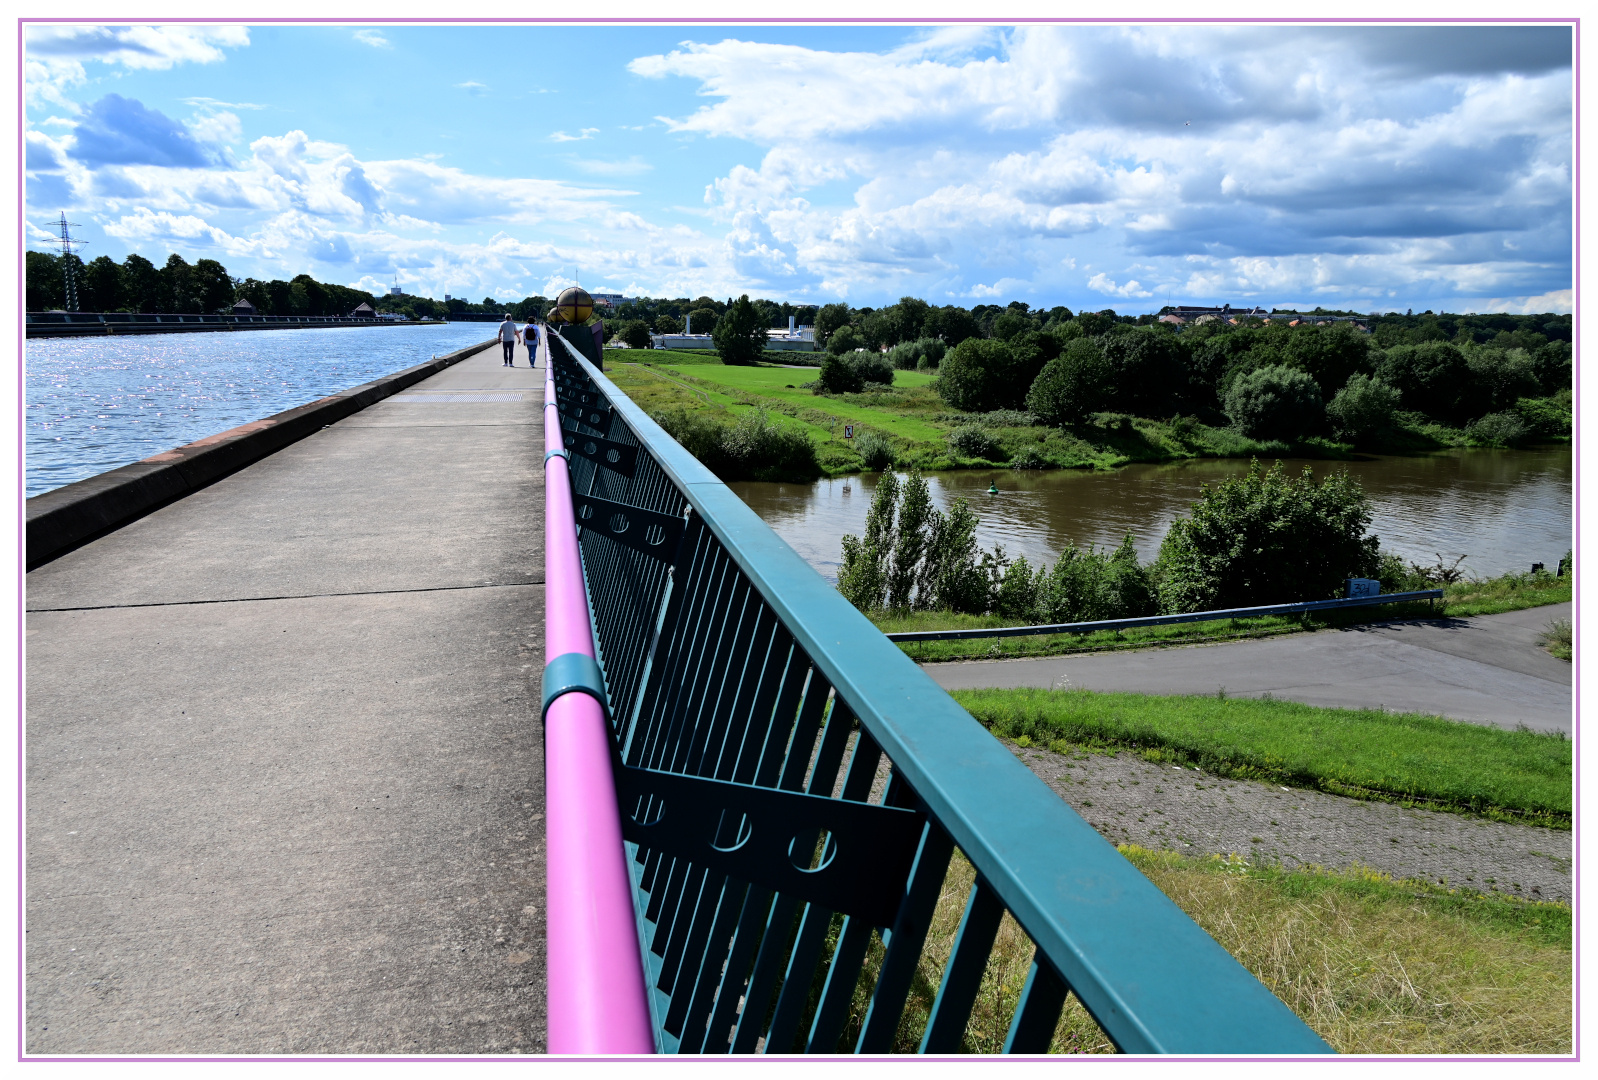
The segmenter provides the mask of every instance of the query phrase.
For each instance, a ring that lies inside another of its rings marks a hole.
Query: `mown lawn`
[[[953,691],[951,695],[990,731],[1024,744],[1129,748],[1155,760],[1173,760],[1226,776],[1264,780],[1327,791],[1570,828],[1572,808],[1572,742],[1559,735],[1507,730],[1413,713],[1319,707],[1285,701],[1189,695],[1169,696],[1075,690],[982,689]]]

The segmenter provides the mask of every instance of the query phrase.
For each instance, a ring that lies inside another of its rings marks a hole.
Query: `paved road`
[[[1393,622],[1243,642],[1023,660],[928,664],[925,669],[944,688],[1075,686],[1095,690],[1165,694],[1214,693],[1222,686],[1228,695],[1258,697],[1267,694],[1308,704],[1421,712],[1509,728],[1522,724],[1537,730],[1572,732],[1572,666],[1549,655],[1536,640],[1551,619],[1571,619],[1572,604],[1564,604],[1475,618]]]
[[[542,760],[538,708],[542,653],[542,370],[504,369],[494,348],[27,575],[25,1048],[43,1054],[356,1054],[538,1051],[544,1048]]]

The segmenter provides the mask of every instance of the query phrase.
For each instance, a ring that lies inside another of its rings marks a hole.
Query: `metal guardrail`
[[[1131,1053],[1325,1054],[1329,1047],[869,623],[730,491],[559,337],[549,336],[556,413],[569,467],[581,558],[610,721],[612,764],[655,1050],[668,1053],[891,1052],[897,1045],[940,1054],[959,1051],[1003,915],[1009,912],[1035,945],[1031,971],[1010,1016],[1006,1052],[1047,1051],[1068,995],[1075,995],[1118,1049]],[[954,940],[928,948],[927,932],[956,847],[977,872]],[[904,1014],[914,979],[938,985],[928,1013]],[[551,743],[545,767],[552,782],[566,766]],[[567,989],[551,966],[550,1013]],[[595,848],[615,843],[602,830]]]
[[[1434,589],[1381,595],[1177,614],[1072,623],[961,630],[896,632],[884,635],[890,640],[897,642],[915,642],[1025,636],[1066,633],[1078,634],[1225,619],[1237,619],[1371,606],[1412,601],[1442,599],[1444,590]]]

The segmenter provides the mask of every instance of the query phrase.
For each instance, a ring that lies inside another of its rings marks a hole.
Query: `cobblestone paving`
[[[1525,825],[1515,825],[1256,782],[1224,779],[1192,769],[1147,761],[1131,754],[1067,754],[1005,744],[1108,840],[1195,855],[1237,853],[1254,861],[1342,869],[1361,864],[1393,875],[1531,899],[1571,901],[1572,832]]]

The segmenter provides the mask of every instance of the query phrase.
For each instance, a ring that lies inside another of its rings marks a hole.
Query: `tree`
[[[859,392],[863,387],[863,379],[855,367],[844,357],[830,353],[822,360],[814,390],[818,394],[830,394]]]
[[[1245,434],[1255,438],[1291,440],[1300,439],[1321,429],[1324,425],[1325,411],[1319,388],[1312,377],[1301,371],[1283,366],[1269,366],[1250,372],[1233,383],[1225,398],[1225,411]]]
[[[1140,329],[1109,334],[1102,338],[1102,348],[1111,373],[1113,392],[1111,399],[1115,408],[1141,416],[1166,415],[1172,409],[1187,381],[1186,349],[1171,335],[1151,330]]]
[[[172,253],[160,272],[161,288],[160,300],[163,305],[157,310],[174,313],[200,313],[199,301],[195,287],[193,268],[178,253]]]
[[[712,335],[714,346],[723,363],[730,365],[750,365],[758,361],[768,340],[767,329],[757,309],[745,293],[730,306],[718,323]]]
[[[834,333],[840,328],[849,323],[850,314],[848,305],[839,303],[824,305],[816,314],[814,325],[816,343],[821,346],[826,346]]]
[[[970,337],[948,352],[940,366],[936,389],[941,398],[953,408],[966,412],[984,412],[1017,404],[1029,385],[1014,386],[1013,370],[1015,359],[1011,349],[1003,341]]]
[[[1399,392],[1386,384],[1379,378],[1356,373],[1336,394],[1325,409],[1337,436],[1356,442],[1362,442],[1390,426],[1401,396]]]
[[[647,326],[641,320],[629,320],[620,324],[616,337],[633,349],[648,349],[651,345],[651,337]]]
[[[300,274],[291,280],[292,285],[304,286],[304,313],[313,316],[320,316],[333,313],[329,310],[327,289],[307,274]]]
[[[1367,336],[1350,325],[1345,323],[1325,326],[1300,327],[1287,336],[1284,351],[1288,363],[1312,375],[1320,388],[1323,399],[1332,397],[1356,373],[1369,374],[1374,368]]]
[[[655,321],[656,331],[662,334],[682,334],[684,326],[683,320],[677,316],[670,314],[661,314],[656,317]]]
[[[120,271],[123,303],[135,312],[154,313],[166,310],[161,306],[162,292],[160,271],[148,260],[136,254],[130,254],[124,259]]]
[[[62,268],[58,257],[50,253],[30,250],[25,253],[25,273],[26,307],[28,311],[46,311],[64,308],[64,285]]]
[[[712,334],[719,320],[719,315],[714,309],[707,307],[699,307],[690,312],[685,324],[695,333]]]
[[[206,313],[226,312],[231,309],[235,295],[235,283],[226,270],[218,261],[210,259],[200,259],[193,265],[192,276],[193,287],[201,312]]]
[[[89,262],[77,280],[77,290],[80,310],[91,312],[109,312],[118,310],[121,305],[120,273],[116,264],[110,257],[102,255]]]
[[[1214,487],[1204,486],[1189,515],[1173,521],[1162,544],[1155,571],[1162,610],[1171,613],[1316,600],[1340,595],[1345,577],[1373,577],[1378,563],[1378,539],[1366,533],[1371,517],[1370,503],[1360,484],[1345,472],[1333,473],[1317,484],[1307,466],[1299,477],[1287,477],[1280,462],[1265,472],[1255,459],[1246,476],[1229,479]]]
[[[1112,373],[1101,347],[1093,340],[1080,338],[1068,344],[1059,356],[1047,363],[1030,388],[1026,401],[1026,408],[1051,425],[1062,426],[1082,421],[1089,413],[1102,409],[1110,393]]]
[[[1429,342],[1417,345],[1399,345],[1387,350],[1378,368],[1378,373],[1386,383],[1400,391],[1407,406],[1442,420],[1460,421],[1468,417],[1470,369],[1462,352],[1454,345],[1442,342]]]
[[[896,304],[884,311],[888,324],[889,331],[887,344],[891,346],[904,342],[914,341],[924,335],[922,329],[931,306],[925,301],[914,297],[904,296]]]
[[[969,338],[980,336],[976,321],[970,312],[956,306],[929,309],[923,322],[922,333],[930,337],[941,338],[950,349]]]
[[[836,329],[830,336],[826,344],[826,351],[834,355],[841,355],[864,347],[864,342],[855,328],[851,325],[845,325]]]

